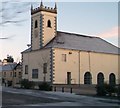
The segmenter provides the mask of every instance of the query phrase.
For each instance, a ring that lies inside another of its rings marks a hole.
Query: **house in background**
[[[120,57],[119,50],[117,47],[98,37],[95,37],[78,34],[57,31],[57,8],[56,3],[54,8],[52,8],[44,6],[42,2],[41,1],[40,7],[33,9],[33,7],[31,7],[31,47],[22,52],[22,79],[28,79],[29,81],[33,81],[37,84],[45,81],[53,85],[62,85],[66,86],[75,85],[81,86],[79,85],[84,85],[88,86],[103,83],[106,81],[111,84],[116,84],[120,80],[119,71],[120,70],[118,66],[118,57]]]
[[[16,64],[18,63],[8,63],[6,64],[1,66],[2,72],[1,70],[2,74],[2,85],[5,86],[17,86],[15,85],[20,84],[21,79],[22,77],[22,73],[21,68],[22,70],[21,65],[21,63]]]

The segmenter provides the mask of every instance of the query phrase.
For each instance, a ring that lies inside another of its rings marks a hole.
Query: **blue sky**
[[[118,28],[118,3],[116,2],[58,2],[57,4],[58,10],[57,23],[57,30],[60,31],[73,32],[71,33],[83,34],[92,36],[96,36],[100,37],[117,46],[118,44],[118,36],[117,32]],[[27,10],[29,11],[23,12],[25,13],[19,15],[19,18],[22,19],[26,19],[26,21],[21,23],[18,25],[9,24],[6,26],[0,27],[0,30],[3,30],[0,33],[1,38],[3,36],[7,37],[8,36],[12,36],[12,38],[8,40],[0,40],[0,51],[2,54],[0,53],[0,59],[2,59],[6,58],[7,54],[9,54],[13,56],[15,60],[15,61],[19,61],[21,57],[20,51],[21,52],[27,48],[27,44],[29,44],[31,40],[30,41],[31,36],[30,31],[31,27],[30,29],[30,9]],[[44,3],[44,5],[52,7],[54,7],[54,3],[52,2],[46,3]],[[39,3],[34,4],[33,2],[35,8],[36,7],[39,6]]]

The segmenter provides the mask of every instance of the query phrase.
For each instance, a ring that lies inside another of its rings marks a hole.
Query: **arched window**
[[[97,84],[99,85],[103,85],[104,83],[104,74],[100,72],[99,74],[98,72],[97,79]]]
[[[35,28],[39,27],[38,26],[38,23],[36,19],[35,21]]]
[[[84,84],[92,84],[92,76],[90,72],[86,72],[84,76]]]
[[[51,28],[51,22],[52,21],[48,20],[47,24],[48,25],[46,26]]]
[[[109,76],[109,83],[111,86],[115,86],[116,84],[116,78],[114,73],[111,73]]]

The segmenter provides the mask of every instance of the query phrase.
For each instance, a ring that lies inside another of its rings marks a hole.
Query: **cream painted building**
[[[31,81],[35,81],[37,83],[45,81],[50,83],[53,84],[64,84],[68,85],[73,84],[78,84],[76,85],[84,84],[88,85],[95,84],[100,84],[106,81],[109,83],[113,84],[117,83],[120,79],[119,72],[120,70],[118,66],[118,59],[119,53],[118,55],[119,50],[117,47],[98,37],[87,36],[83,35],[64,32],[57,31],[57,8],[56,3],[54,8],[47,7],[43,6],[43,5],[42,1],[39,8],[33,9],[33,7],[31,7],[31,46],[26,50],[22,52],[23,73],[22,77],[23,79],[27,79]]]
[[[0,73],[2,74],[0,74],[2,78],[2,85],[7,86],[12,86],[16,87],[14,86],[19,85],[22,78],[21,65],[21,63],[16,64],[18,63],[8,63],[0,66],[1,68],[1,72]]]

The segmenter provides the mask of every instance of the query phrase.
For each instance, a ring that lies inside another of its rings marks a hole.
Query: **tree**
[[[48,66],[50,62],[50,59],[42,54],[41,53],[40,59],[41,57],[41,62],[38,63],[38,64],[41,68],[43,70],[44,78],[44,82],[46,82],[46,77]]]
[[[8,61],[6,62],[10,62],[13,63],[14,61],[13,57],[8,55],[6,60]]]
[[[96,88],[98,97],[99,96],[106,96],[108,94],[110,96],[112,96],[112,93],[117,93],[117,88],[115,86],[111,86],[110,84],[105,83],[101,85],[97,85]]]
[[[12,25],[19,26],[24,22],[28,20],[26,19],[23,18],[25,17],[21,17],[19,16],[23,14],[23,16],[25,12],[29,10],[30,6],[31,3],[29,2],[22,2],[20,3],[15,0],[5,0],[1,2],[0,3],[0,29],[3,29],[3,27],[6,27],[7,29],[8,25]],[[2,35],[1,37],[0,35],[0,39],[8,39],[12,37],[13,36],[3,36],[5,35],[1,33]]]

